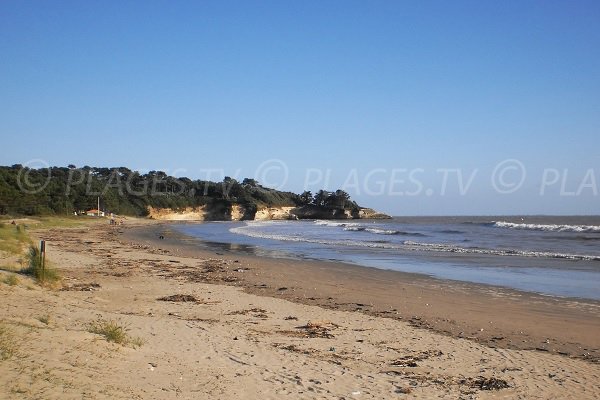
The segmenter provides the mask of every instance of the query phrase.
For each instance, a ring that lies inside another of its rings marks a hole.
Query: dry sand
[[[150,225],[142,230],[104,225],[43,231],[36,233],[48,241],[48,257],[63,275],[63,290],[42,288],[22,277],[16,286],[0,283],[0,348],[13,347],[14,353],[0,363],[0,399],[116,399],[275,399],[284,396],[307,399],[458,398],[558,398],[591,399],[600,397],[600,365],[596,361],[599,320],[596,303],[572,300],[556,301],[505,291],[432,280],[359,268],[348,270],[347,279],[339,278],[340,264],[296,262],[192,250],[169,238],[158,242],[153,235],[163,227]],[[87,331],[91,322],[110,319],[127,328],[129,336],[143,339],[143,346],[111,344],[101,336]],[[379,292],[391,289],[390,284],[398,291],[391,297]],[[538,347],[547,351],[521,350],[522,346]],[[460,333],[445,326],[460,325]]]

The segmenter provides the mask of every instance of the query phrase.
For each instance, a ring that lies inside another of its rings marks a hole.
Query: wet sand
[[[339,310],[354,311],[407,321],[414,326],[483,343],[491,347],[534,350],[561,354],[600,362],[600,302],[592,300],[560,298],[540,295],[498,287],[437,279],[418,274],[412,274],[333,262],[282,259],[254,256],[233,246],[220,246],[218,250],[195,238],[188,237],[170,228],[167,223],[129,230],[124,233],[124,238],[132,242],[158,247],[179,255],[198,258],[217,257],[230,262],[235,261],[244,272],[225,270],[213,274],[189,275],[190,279],[211,282],[219,282],[240,286],[250,293],[275,297],[297,302]]]

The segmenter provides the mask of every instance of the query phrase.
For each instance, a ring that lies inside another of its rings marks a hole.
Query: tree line
[[[46,215],[50,214],[65,215],[95,209],[99,197],[102,210],[122,215],[141,216],[147,215],[149,207],[179,209],[209,205],[215,209],[230,210],[233,204],[241,205],[251,212],[263,207],[293,206],[297,207],[309,205],[327,208],[360,208],[345,191],[339,190],[332,192],[321,190],[314,195],[308,191],[298,194],[263,187],[255,179],[247,178],[240,182],[230,177],[225,177],[222,182],[194,180],[184,177],[173,177],[161,171],[150,171],[144,174],[122,167],[116,168],[94,167],[85,166],[79,169],[75,166],[43,168],[35,169],[16,164],[12,166],[0,166],[0,215]]]

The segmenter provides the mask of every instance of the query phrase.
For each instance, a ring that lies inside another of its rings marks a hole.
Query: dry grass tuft
[[[0,322],[0,361],[10,359],[16,353],[17,347],[14,335],[14,333],[4,324]]]
[[[110,320],[98,320],[89,324],[88,328],[88,332],[103,336],[109,342],[113,342],[125,346],[130,345],[134,347],[141,347],[145,342],[142,338],[136,337],[131,337],[127,332],[129,328],[119,325],[118,321]]]
[[[14,274],[10,274],[6,276],[5,276],[3,280],[4,283],[10,286],[15,286],[19,284],[19,280],[17,276]]]
[[[48,266],[48,262],[46,265],[42,265],[42,261],[41,256],[40,249],[33,245],[30,245],[29,250],[27,255],[29,263],[29,266],[21,271],[22,273],[33,276],[38,282],[43,284],[46,283],[52,284],[60,280],[60,277],[56,270]]]
[[[26,245],[31,243],[29,236],[23,226],[19,225],[3,224],[0,224],[0,250],[13,255],[20,255]]]

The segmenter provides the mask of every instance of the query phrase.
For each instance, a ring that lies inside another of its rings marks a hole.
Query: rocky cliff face
[[[392,217],[388,215],[383,213],[382,213],[370,208],[361,208],[358,213],[358,218],[361,219],[389,219]]]
[[[392,218],[386,214],[380,213],[370,208],[348,209],[324,207],[320,207],[312,205],[308,205],[293,209],[292,212],[296,218],[293,219],[387,219]]]
[[[189,207],[181,210],[175,210],[167,208],[158,208],[148,207],[148,217],[152,219],[160,220],[183,221],[202,221],[206,220],[206,214],[205,206],[201,206],[203,207],[193,208]]]
[[[355,218],[353,214],[352,210],[348,209],[336,208],[322,207],[311,205],[305,205],[307,206],[298,207],[293,210],[293,212],[297,219],[351,219]]]
[[[231,210],[220,207],[212,207],[204,205],[206,206],[190,207],[176,210],[168,208],[154,208],[150,206],[148,208],[148,217],[152,219],[172,221],[218,221],[241,220],[245,214],[245,209],[238,205],[234,205]]]
[[[312,205],[297,207],[285,206],[287,207],[277,207],[263,208],[256,210],[250,210],[239,204],[234,204],[230,209],[226,209],[207,206],[202,206],[194,208],[189,207],[181,210],[175,210],[167,208],[158,208],[148,207],[148,214],[149,218],[160,220],[177,221],[229,221],[252,220],[287,220],[310,219],[378,219],[391,218],[386,215],[369,208],[362,208],[358,210],[335,208],[320,207]]]
[[[294,219],[294,213],[295,207],[274,207],[272,208],[266,208],[257,210],[254,217],[254,220],[287,220]]]

